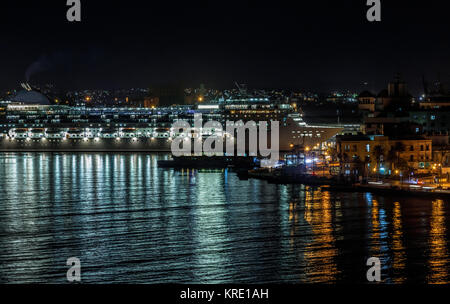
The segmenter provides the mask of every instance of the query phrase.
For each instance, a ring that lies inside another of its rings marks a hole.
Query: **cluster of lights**
[[[12,136],[4,135],[5,136],[2,135],[1,137],[5,137],[6,139],[15,140],[15,136],[11,135]],[[65,141],[69,138],[71,138],[70,135],[68,136],[63,136],[59,138],[63,140],[64,141]],[[95,142],[99,142],[102,138],[98,137],[95,137],[93,138]],[[83,141],[89,141],[90,137],[83,137]],[[47,137],[38,137],[43,141],[44,141],[48,139]],[[32,137],[26,137],[25,140],[27,141],[31,141]],[[133,137],[131,138],[133,141],[137,141],[138,139],[137,137]],[[152,141],[156,139],[156,137],[155,136],[151,136],[150,138]],[[116,137],[116,140],[119,141],[123,138],[120,137]],[[172,140],[172,138],[170,137],[166,139],[168,140]],[[188,138],[185,138],[185,140],[188,140]],[[200,140],[201,140],[201,138],[197,138]]]
[[[433,170],[435,170],[439,167],[442,167],[442,164],[433,164]]]
[[[85,142],[89,142],[92,138],[94,142],[100,142],[103,138],[99,133],[93,132],[89,129],[85,129],[85,132],[79,136],[74,136],[69,132],[65,132],[61,131],[60,136],[56,137],[50,137],[40,134],[39,137],[35,137],[31,136],[31,132],[26,138],[25,136],[23,140],[30,141],[34,138],[40,139],[43,142],[53,138],[57,139],[61,139],[62,141],[66,141],[70,139],[80,139]],[[130,137],[133,142],[137,142],[140,137],[144,136],[148,138],[152,141],[156,140],[156,138],[161,138],[156,133],[146,132],[133,134],[132,137]],[[221,136],[231,141],[235,141],[235,137],[232,134],[225,132],[220,131],[215,133],[217,136]],[[202,141],[203,139],[202,135],[195,136],[190,134],[183,140],[188,141],[190,137],[194,138],[198,141]],[[15,134],[11,134],[10,136],[6,135],[2,135],[2,136],[12,141],[16,139]],[[175,136],[171,131],[172,135],[161,137],[171,142]],[[125,138],[121,132],[119,132],[119,136],[115,137],[115,141],[120,141]],[[215,134],[208,134],[210,136]],[[208,133],[200,133],[201,134],[206,134]]]
[[[98,133],[86,128],[84,132],[82,132],[81,137],[78,133],[73,135],[71,132],[67,132],[61,131],[59,137],[53,137],[56,138],[67,139],[71,138],[75,139],[79,138],[84,140],[89,139],[93,139],[98,142],[103,137]],[[164,138],[168,140],[172,139],[176,137],[172,127],[170,134],[163,134],[166,136],[159,136],[157,132],[154,133],[150,132],[143,132],[131,133],[129,137],[124,135],[127,133],[119,132],[117,138],[134,138],[145,137],[149,138],[153,140],[157,138]],[[30,133],[27,134],[27,137],[32,138],[39,138],[46,137],[44,132],[37,135]],[[215,132],[218,136],[223,135],[221,136],[227,137],[233,140],[234,138],[231,134],[219,132]],[[1,137],[11,138],[9,139],[15,138],[15,134],[11,134],[10,136],[6,135],[1,135]],[[194,134],[189,134],[188,136],[201,139],[201,136],[197,136]],[[212,132],[201,133],[201,134],[214,135]],[[103,130],[100,128],[100,132]],[[115,136],[118,133],[114,133]]]
[[[385,168],[384,167],[380,167],[379,170],[381,172],[385,172]],[[374,173],[378,172],[377,171],[377,167],[374,167],[373,170]]]

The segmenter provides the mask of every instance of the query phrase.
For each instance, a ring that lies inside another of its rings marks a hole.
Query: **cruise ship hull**
[[[29,140],[23,139],[12,139],[0,138],[0,152],[167,152],[171,151],[171,143],[169,140],[160,138],[151,139],[147,138],[139,138],[135,139],[123,138],[119,140],[111,138],[93,139],[89,139],[85,140],[81,139],[33,139]]]
[[[10,138],[2,137],[0,140],[0,152],[171,152],[172,141],[167,138],[149,138],[145,137],[141,138],[87,138],[81,139],[63,138]],[[327,141],[342,130],[338,128],[317,127],[311,126],[296,126],[292,127],[281,128],[279,135],[279,150],[284,152],[292,150],[294,146],[313,147]],[[268,146],[271,147],[271,135],[269,131],[268,136]],[[248,137],[245,144],[248,149]]]

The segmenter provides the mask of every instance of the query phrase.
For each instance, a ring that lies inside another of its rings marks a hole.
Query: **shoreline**
[[[412,196],[416,196],[428,198],[445,199],[450,199],[450,191],[444,192],[427,191],[419,190],[410,190],[391,188],[384,188],[374,187],[362,185],[358,185],[342,187],[331,185],[327,187],[322,187],[322,189],[331,191],[336,192],[370,192],[376,194],[381,194],[391,196],[397,195]]]
[[[271,184],[281,184],[285,185],[292,184],[299,184],[321,188],[321,189],[336,192],[369,192],[378,194],[389,195],[389,196],[394,195],[417,196],[431,198],[446,199],[450,199],[450,190],[426,189],[420,189],[414,190],[405,187],[401,188],[397,186],[382,187],[368,184],[364,184],[347,182],[336,179],[332,179],[318,176],[309,176],[305,174],[292,176],[288,175],[277,175],[272,173],[250,172],[245,177],[249,179],[251,178],[255,179],[264,180]]]

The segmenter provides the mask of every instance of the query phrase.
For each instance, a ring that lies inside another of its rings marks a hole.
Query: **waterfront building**
[[[371,135],[399,136],[410,135],[418,135],[423,134],[424,129],[422,124],[412,121],[406,116],[384,115],[390,113],[384,113],[376,117],[366,117],[362,129],[364,134]]]
[[[385,136],[354,135],[350,136],[337,136],[336,141],[336,148],[341,164],[342,173],[348,175],[365,176],[371,174],[390,175],[403,173],[401,171],[408,172],[426,173],[430,171],[433,165],[433,159],[432,140],[421,137],[397,138],[392,138]]]
[[[433,148],[433,169],[440,177],[442,182],[447,182],[447,184],[450,180],[450,145],[446,144],[448,145],[441,145]]]
[[[363,91],[363,92],[359,94],[357,98],[358,102],[358,107],[360,111],[375,112],[375,110],[376,96],[372,93],[368,91]]]
[[[408,120],[416,123],[421,126],[422,126],[423,132],[432,133],[445,133],[450,132],[450,107],[446,108],[434,108],[431,107],[427,108],[410,110]]]

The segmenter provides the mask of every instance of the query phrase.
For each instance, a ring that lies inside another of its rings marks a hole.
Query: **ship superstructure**
[[[171,140],[180,135],[172,126],[178,120],[188,121],[193,127],[195,114],[202,114],[203,124],[209,121],[214,121],[219,123],[209,128],[203,127],[196,131],[203,137],[212,136],[226,136],[226,121],[241,121],[245,123],[251,121],[267,124],[270,133],[270,121],[279,121],[279,149],[286,152],[299,145],[314,147],[326,141],[342,130],[338,128],[333,128],[308,126],[302,119],[302,114],[291,104],[274,100],[264,96],[241,96],[209,104],[183,105],[159,108],[72,107],[64,105],[53,105],[43,102],[44,98],[27,88],[27,92],[39,100],[39,103],[25,102],[27,95],[22,96],[20,102],[14,101],[7,102],[0,106],[0,150],[31,150],[115,150],[170,151]]]

